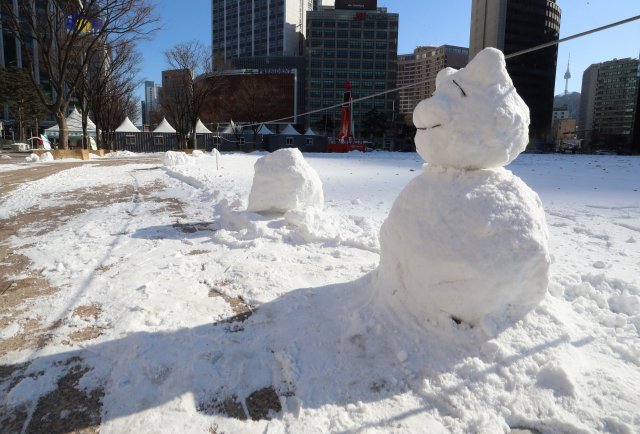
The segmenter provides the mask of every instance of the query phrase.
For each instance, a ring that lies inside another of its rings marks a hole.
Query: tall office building
[[[363,8],[355,10],[337,9],[332,6],[320,6],[318,11],[307,12],[306,69],[306,103],[308,111],[341,103],[346,82],[350,81],[354,99],[396,88],[397,51],[399,15],[387,12],[387,8],[376,8],[375,2],[367,1]],[[357,139],[369,139],[362,133],[364,121],[368,112],[375,109],[388,115],[385,135],[382,139],[383,146],[393,149],[395,142],[395,136],[399,93],[395,91],[353,105],[354,135]],[[333,120],[335,127],[326,134],[331,137],[336,137],[340,128],[341,109],[337,108],[322,112],[314,113],[307,117],[306,126],[315,128],[323,115]],[[336,7],[342,4],[337,2]]]
[[[225,58],[261,56],[301,56],[303,49],[303,33],[306,26],[306,11],[316,9],[318,0],[212,0],[212,48],[215,53],[223,54]]]
[[[598,70],[599,64],[592,64],[584,71],[582,79],[581,95],[577,131],[578,139],[591,139],[595,102],[595,97],[598,78]]]
[[[159,86],[153,81],[145,81],[145,100],[143,118],[147,122],[143,122],[143,126],[144,125],[149,123],[150,116],[150,112],[154,111],[159,109],[159,103],[158,99],[159,95]]]
[[[463,68],[468,64],[469,48],[444,45],[439,47],[429,46],[421,46],[416,48],[412,54],[398,55],[398,74],[397,83],[399,87],[429,79],[433,80],[428,83],[405,89],[400,90],[400,107],[399,112],[409,124],[413,124],[412,118],[415,107],[423,100],[431,97],[435,89],[435,78],[440,71],[448,67],[459,69]]]
[[[500,49],[507,55],[559,39],[561,10],[554,0],[472,0],[470,43],[469,47],[470,61],[484,48],[493,47]],[[535,141],[544,140],[550,130],[549,116],[553,108],[557,55],[557,45],[545,48],[506,60],[507,69],[519,94],[530,108],[531,115],[530,136]]]

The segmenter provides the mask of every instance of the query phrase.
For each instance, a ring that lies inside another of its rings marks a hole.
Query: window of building
[[[351,58],[360,58],[361,56],[361,52],[358,50],[351,50],[350,55]]]
[[[365,48],[369,48],[373,49],[374,47],[374,41],[364,41],[363,43],[363,47]]]
[[[366,59],[373,59],[374,57],[374,52],[372,51],[363,51],[363,55],[362,57]]]
[[[367,28],[374,28],[375,26],[375,22],[373,21],[364,21],[364,27]]]
[[[360,71],[355,71],[351,70],[350,72],[349,70],[349,77],[352,78],[359,78],[360,76]]]
[[[362,78],[367,79],[372,79],[373,77],[373,71],[363,71],[362,74]]]
[[[362,83],[362,87],[365,88],[372,88],[373,86],[373,82],[369,81],[363,81]]]
[[[346,84],[346,81],[344,80],[337,80],[336,83],[336,87],[341,88],[345,88]]]
[[[373,67],[373,61],[363,61],[362,63],[362,67],[365,69],[372,69]]]
[[[348,56],[348,50],[338,50],[337,53],[337,57],[340,58],[347,58]]]
[[[324,52],[324,56],[327,57],[335,57],[335,50],[325,50]]]
[[[356,61],[352,60],[349,62],[349,66],[350,68],[359,69],[360,67],[360,61]]]
[[[375,84],[375,88],[378,89],[385,89],[386,87],[386,83],[383,81],[376,81]]]
[[[351,27],[354,28],[360,28],[361,26],[361,21],[357,20],[353,20],[355,21],[351,21]]]
[[[334,60],[324,60],[324,64],[325,68],[333,68],[334,66]]]
[[[338,30],[338,37],[341,38],[348,38],[349,34],[349,31],[347,30]]]
[[[213,144],[216,145],[220,145],[221,143],[221,138],[220,136],[217,136],[213,137]]]
[[[322,37],[322,29],[313,29],[311,33],[312,36],[315,37]]]
[[[384,29],[388,28],[388,22],[386,21],[378,21],[377,24],[377,28],[380,29]]]
[[[359,88],[360,86],[360,81],[351,81],[352,88]],[[354,94],[355,96],[355,91]]]
[[[313,138],[307,138],[306,141],[306,145],[308,146],[312,146],[313,144]]]
[[[311,70],[311,76],[314,77],[320,77],[321,75],[321,71],[319,70]]]
[[[351,30],[351,38],[361,38],[361,31],[359,30]]]
[[[333,70],[324,70],[324,77],[334,77],[335,75],[335,71]]]
[[[360,48],[361,44],[361,41],[357,40],[354,40],[350,41],[350,46],[353,48]]]
[[[157,145],[163,145],[164,143],[164,137],[160,135],[156,135],[155,137],[154,135],[154,144]]]
[[[347,40],[338,40],[337,42],[337,46],[340,48],[347,48],[349,44],[349,41]]]
[[[381,49],[386,49],[387,47],[387,41],[376,41],[376,48]]]
[[[386,72],[382,71],[376,71],[375,74],[375,78],[378,79],[385,79],[386,77]]]
[[[311,56],[314,57],[318,57],[322,56],[322,50],[311,50]]]
[[[334,94],[334,91],[332,90],[323,90],[323,97],[327,98],[333,98]]]
[[[324,21],[325,28],[326,27],[335,27],[335,20],[329,19],[328,19]]]
[[[335,37],[335,30],[331,29],[325,29],[324,32],[325,37]]]
[[[334,81],[332,80],[324,80],[323,85],[325,87],[334,87]]]
[[[311,80],[311,86],[314,87],[321,87],[321,80]]]
[[[286,140],[286,145],[289,146],[293,146],[293,138],[291,137],[287,137]]]
[[[387,67],[387,62],[383,61],[376,61],[375,64],[376,69],[386,69]],[[402,69],[403,71],[404,69],[404,65]]]
[[[364,30],[363,32],[363,36],[366,38],[374,38],[375,34],[376,33],[372,30]]]
[[[336,73],[336,77],[339,78],[347,78],[347,71],[345,70],[338,70]]]
[[[385,52],[376,52],[376,59],[386,59],[387,57],[387,53]]]
[[[313,107],[320,107],[321,103],[320,100],[314,99],[313,98],[310,102],[310,106]]]
[[[126,137],[126,144],[129,145],[135,145],[136,143],[136,136],[132,134],[127,134]]]
[[[372,101],[368,100],[366,100],[361,102],[363,108],[371,108],[372,106]]]
[[[338,20],[337,24],[339,28],[340,27],[349,27],[349,21],[347,20]]]
[[[349,63],[345,60],[338,60],[336,63],[337,67],[340,68],[347,68],[347,63]]]
[[[327,47],[335,47],[335,40],[331,40],[333,39],[329,40],[325,40],[324,42],[324,46]]]
[[[334,105],[333,102],[333,100],[324,100],[323,103],[323,107],[329,107]]]
[[[245,138],[243,137],[242,136],[239,140],[239,144],[242,145],[246,144],[245,143]]]
[[[382,108],[383,110],[385,105],[384,101],[374,101],[374,107],[378,109]]]
[[[321,95],[321,90],[317,89],[314,89],[310,90],[310,96],[313,97],[320,97]]]
[[[311,66],[314,67],[320,67],[322,64],[321,60],[317,59],[312,59],[311,62]]]

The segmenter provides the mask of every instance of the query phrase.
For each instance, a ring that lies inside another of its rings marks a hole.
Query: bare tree
[[[83,75],[74,72],[85,70],[90,61],[92,52],[105,44],[114,47],[134,39],[149,38],[159,29],[158,25],[160,18],[153,0],[61,0],[0,0],[0,23],[4,31],[11,32],[23,47],[22,58],[42,102],[53,115],[60,129],[60,145],[62,149],[68,149],[68,132],[66,118],[66,111]],[[38,86],[39,77],[36,76],[36,65],[46,74],[53,90],[52,100],[48,102],[45,94]],[[36,51],[35,55],[28,49],[23,48],[35,46]]]
[[[279,90],[274,85],[274,77],[250,75],[243,78],[242,83],[234,92],[229,94],[228,114],[230,118],[234,118],[249,123],[253,134],[254,145],[256,143],[259,130],[263,127],[265,121],[267,121],[279,107],[284,99]]]
[[[188,104],[187,99],[184,95],[182,81],[178,79],[170,79],[168,80],[163,80],[163,85],[158,94],[158,99],[160,107],[159,117],[154,113],[154,118],[159,124],[164,117],[173,126],[176,131],[176,135],[179,149],[186,148],[186,142],[189,130],[187,119],[188,119]],[[182,71],[171,71],[170,77],[185,73]]]
[[[211,49],[198,41],[192,41],[181,43],[168,50],[163,52],[168,66],[174,71],[171,71],[170,84],[163,83],[162,93],[166,105],[171,107],[173,111],[179,110],[183,112],[174,118],[174,126],[176,130],[180,128],[188,131],[189,142],[188,147],[192,149],[196,149],[196,126],[207,100],[215,93],[221,91],[225,82],[224,78],[230,69],[228,62],[223,58],[212,54]],[[184,122],[184,127],[180,124]]]

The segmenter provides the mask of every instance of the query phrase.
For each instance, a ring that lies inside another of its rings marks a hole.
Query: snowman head
[[[479,53],[465,68],[457,71],[449,67],[439,73],[436,80],[436,90],[433,97],[421,102],[414,111],[414,123],[418,130],[415,140],[418,153],[430,164],[461,169],[481,169],[505,166],[515,159],[525,148],[528,142],[528,129],[530,121],[529,109],[517,92],[507,72],[503,52],[493,48],[487,48]]]

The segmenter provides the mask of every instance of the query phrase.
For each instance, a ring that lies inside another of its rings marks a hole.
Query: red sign
[[[367,14],[364,12],[360,12],[355,14],[354,20],[366,20],[366,18]]]

